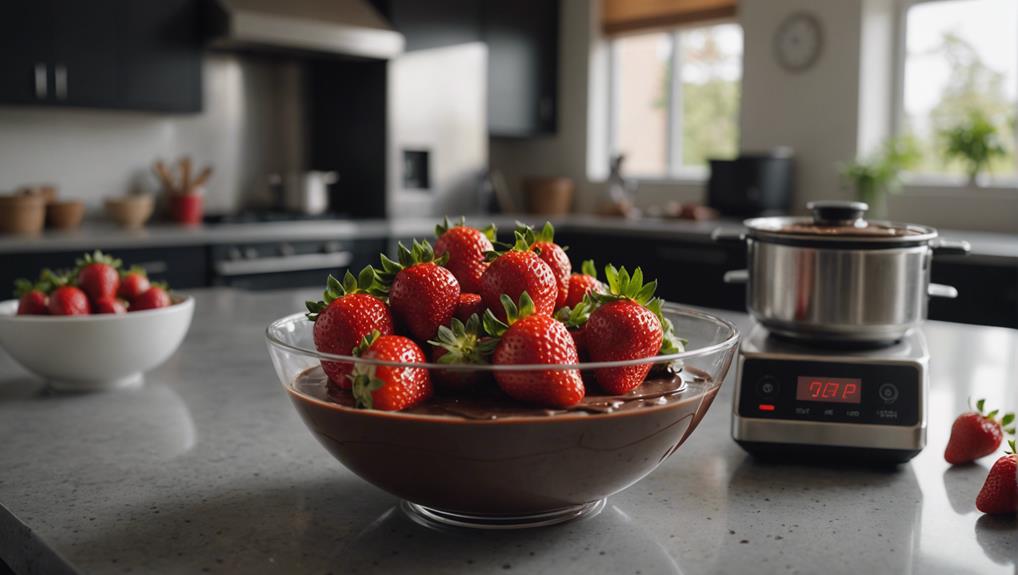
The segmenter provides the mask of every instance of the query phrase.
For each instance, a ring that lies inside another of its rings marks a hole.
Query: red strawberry
[[[456,309],[460,292],[459,283],[449,270],[440,266],[447,260],[444,256],[437,259],[429,242],[419,242],[415,240],[410,249],[399,243],[399,262],[395,262],[384,255],[381,256],[383,271],[380,277],[383,283],[388,286],[389,304],[395,319],[408,330],[412,337],[422,342],[434,337],[440,326],[448,324]]]
[[[93,313],[98,314],[122,314],[127,313],[127,307],[122,300],[115,298],[103,298],[95,302],[93,306]]]
[[[161,286],[154,285],[131,301],[128,311],[133,312],[162,308],[171,305],[171,299],[167,293]]]
[[[393,322],[388,308],[380,298],[385,296],[384,288],[380,285],[374,268],[366,266],[356,278],[347,270],[342,283],[330,274],[322,301],[310,301],[306,302],[308,319],[314,321],[313,338],[317,350],[326,353],[349,356],[362,340],[375,331],[385,336],[394,334]],[[352,369],[352,364],[344,362],[321,361],[323,370],[332,382],[341,388],[349,389],[351,384],[348,376]]]
[[[992,467],[976,499],[976,506],[979,511],[989,514],[1010,514],[1018,512],[1018,477],[1016,477],[1016,467],[1018,467],[1018,457],[1016,453],[1015,440],[1010,440],[1009,444],[1010,450],[996,461]]]
[[[571,263],[563,248],[554,242],[554,228],[550,222],[546,222],[541,231],[536,233],[531,226],[521,225],[518,230],[524,234],[532,251],[536,252],[545,263],[551,268],[557,284],[556,309],[565,306],[569,291],[569,280],[571,272]]]
[[[558,291],[556,279],[550,267],[534,252],[529,251],[529,245],[522,233],[516,232],[516,242],[510,249],[495,256],[482,277],[480,293],[485,307],[492,310],[499,319],[506,320],[505,311],[500,300],[502,294],[506,295],[512,300],[517,300],[525,291],[529,294],[535,306],[535,313],[550,316],[554,312]]]
[[[468,321],[472,315],[482,316],[485,309],[480,295],[473,293],[461,293],[459,296],[457,306],[453,316],[464,322]]]
[[[19,300],[17,311],[17,315],[45,315],[49,313],[48,308],[48,297],[45,293],[49,286],[44,284],[42,281],[36,284],[24,279],[18,279],[15,283],[15,295]]]
[[[353,395],[359,408],[393,411],[403,410],[418,404],[431,396],[432,388],[428,368],[387,366],[356,363],[351,375]],[[354,350],[354,354],[361,358],[404,363],[425,363],[424,353],[416,343],[406,337],[393,335],[380,335],[377,331],[364,338],[359,346]]]
[[[485,336],[481,327],[480,316],[474,314],[465,323],[456,318],[452,319],[449,326],[441,326],[438,331],[437,338],[428,342],[434,346],[433,357],[436,363],[463,365],[487,365],[497,343],[496,339]],[[483,381],[485,374],[479,370],[435,369],[432,373],[436,386],[447,389],[464,390],[477,386]]]
[[[576,345],[578,356],[582,362],[587,359],[587,354],[585,336],[585,327],[590,315],[590,311],[593,306],[592,300],[584,299],[579,302],[575,307],[565,307],[560,309],[556,312],[555,317],[566,326]]]
[[[955,421],[952,426],[950,438],[945,451],[945,459],[948,463],[957,464],[969,463],[977,459],[993,453],[999,448],[1003,437],[1002,426],[1007,427],[1014,419],[1014,413],[1009,413],[1004,415],[1001,421],[996,421],[997,410],[983,415],[985,400],[981,399],[976,404],[977,411],[971,411],[961,414]],[[1014,429],[1009,427],[1008,432],[1013,433]]]
[[[448,260],[442,265],[451,271],[459,283],[462,291],[476,293],[480,287],[480,280],[487,265],[486,254],[494,249],[492,242],[495,237],[495,229],[493,225],[483,230],[479,230],[466,226],[463,218],[456,226],[451,226],[447,217],[444,223],[436,226],[436,241],[433,249],[437,257],[448,255]]]
[[[484,321],[485,331],[499,339],[492,358],[494,365],[539,364],[552,366],[579,363],[574,342],[565,325],[547,315],[536,314],[533,300],[525,291],[520,297],[518,308],[507,295],[502,300],[508,324],[499,321],[490,309],[486,311]],[[502,390],[511,397],[517,400],[549,407],[562,408],[577,404],[584,396],[585,390],[579,371],[575,369],[550,369],[529,371],[495,371],[495,379]]]
[[[91,308],[87,295],[80,289],[73,286],[64,285],[55,289],[50,295],[49,300],[49,312],[53,315],[65,315],[69,316],[80,315],[87,315],[91,313]]]
[[[92,254],[85,254],[83,258],[78,260],[76,274],[77,284],[88,296],[92,302],[102,299],[116,297],[120,286],[120,275],[118,270],[121,264],[120,260],[115,259],[97,250]]]
[[[609,264],[604,270],[610,286],[608,293],[592,296],[598,307],[591,312],[584,329],[586,345],[592,362],[632,360],[653,357],[661,351],[665,336],[666,325],[660,313],[660,300],[654,300],[653,296],[657,281],[644,284],[642,271],[639,267],[630,275],[625,268],[617,270]],[[653,365],[649,363],[616,368],[604,368],[595,370],[595,377],[600,387],[610,394],[624,394],[639,386]]]
[[[120,288],[117,294],[122,298],[128,301],[132,301],[143,293],[148,290],[150,286],[150,282],[144,270],[140,268],[133,268],[122,274],[121,279]]]
[[[592,260],[585,260],[582,264],[581,269],[583,273],[579,274],[574,273],[569,276],[568,285],[568,294],[564,305],[565,307],[574,308],[581,302],[586,294],[591,293],[595,294],[604,292],[604,286],[597,278],[597,273]]]

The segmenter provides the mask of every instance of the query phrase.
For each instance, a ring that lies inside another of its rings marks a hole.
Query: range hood
[[[378,59],[389,59],[403,52],[404,38],[365,0],[207,0],[207,19],[213,47],[232,49],[274,49],[306,51]]]

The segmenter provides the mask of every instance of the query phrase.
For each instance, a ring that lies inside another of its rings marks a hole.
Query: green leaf
[[[986,418],[991,420],[995,418],[995,417],[999,411],[1000,410],[992,410],[992,411],[985,415]]]
[[[985,399],[981,399],[977,401],[976,406],[977,410],[979,413],[983,413],[985,405]]]
[[[482,322],[485,333],[493,337],[500,338],[510,326],[498,319],[490,309],[486,309],[484,314]]]
[[[363,337],[356,347],[352,351],[352,355],[356,357],[360,357],[378,340],[381,335],[379,330],[375,329],[369,334]]]
[[[1001,425],[1005,426],[1009,425],[1015,418],[1015,413],[1005,413],[1001,421]]]
[[[618,293],[619,287],[618,270],[611,264],[607,264],[604,269],[606,279],[608,283],[610,293]]]
[[[586,275],[597,278],[597,271],[593,260],[584,260],[581,265],[581,272]]]
[[[497,228],[493,222],[486,227],[480,230],[490,241],[494,242],[497,237]]]

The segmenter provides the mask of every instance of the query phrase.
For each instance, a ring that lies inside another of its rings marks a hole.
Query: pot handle
[[[936,239],[929,244],[935,256],[944,255],[965,255],[970,252],[971,246],[969,242],[961,240],[954,240]]]
[[[748,270],[745,269],[741,270],[731,270],[724,273],[723,282],[727,284],[746,284],[749,280],[749,274]]]
[[[746,232],[740,229],[725,228],[719,227],[714,229],[711,235],[711,239],[716,243],[725,244],[744,244],[746,237]]]
[[[948,299],[955,299],[958,295],[958,291],[954,286],[932,283],[928,285],[927,293],[931,297],[938,297]]]

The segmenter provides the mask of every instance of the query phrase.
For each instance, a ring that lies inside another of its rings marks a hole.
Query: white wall
[[[8,191],[29,183],[56,183],[62,197],[83,199],[95,211],[104,197],[124,194],[134,186],[154,187],[149,169],[156,158],[170,160],[189,153],[198,164],[212,163],[216,171],[207,191],[207,211],[234,210],[242,200],[263,189],[267,173],[303,167],[303,121],[299,106],[300,70],[296,65],[239,58],[228,55],[214,55],[204,58],[204,111],[196,115],[173,115],[33,107],[0,107],[0,190]]]
[[[751,152],[780,146],[791,146],[797,154],[797,204],[800,212],[807,201],[817,199],[849,199],[853,194],[838,178],[838,165],[875,146],[887,135],[890,125],[895,33],[894,0],[740,0],[738,18],[744,32],[743,94],[740,120],[741,148]],[[490,148],[491,166],[504,172],[511,187],[518,191],[519,182],[526,175],[561,175],[573,178],[577,185],[576,211],[591,211],[599,202],[603,188],[599,156],[604,145],[606,79],[601,72],[603,44],[598,31],[599,1],[563,0],[561,24],[559,132],[553,137],[536,140],[494,140]],[[1018,193],[1010,189],[967,190],[906,186],[904,193],[889,200],[889,217],[947,228],[967,228],[1018,233]],[[799,10],[809,11],[821,21],[824,37],[822,54],[812,68],[798,75],[781,70],[773,55],[773,37],[782,19]],[[672,201],[704,201],[703,182],[642,182],[637,203],[645,206]]]

